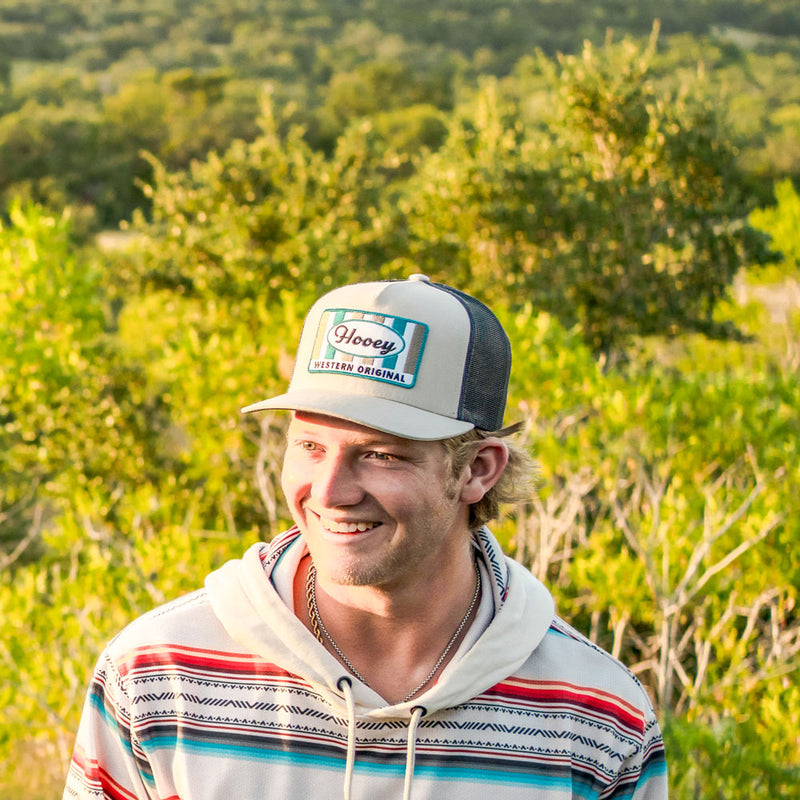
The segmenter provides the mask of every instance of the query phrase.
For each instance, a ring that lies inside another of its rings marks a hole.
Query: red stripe
[[[168,667],[214,671],[274,677],[296,677],[291,673],[257,656],[244,653],[232,653],[221,651],[165,645],[155,645],[135,649],[126,655],[119,665],[120,674],[125,677],[133,673],[146,671],[150,669]]]
[[[111,798],[111,800],[137,800],[136,794],[128,790],[118,782],[101,766],[97,760],[89,758],[81,748],[76,748],[72,760],[73,764],[84,776],[85,782],[101,788],[105,797]]]
[[[503,681],[486,691],[483,695],[510,700],[519,700],[528,703],[539,703],[545,706],[555,706],[560,704],[577,707],[584,711],[591,711],[600,716],[616,720],[622,725],[640,734],[644,731],[644,721],[640,712],[631,704],[609,693],[590,687],[555,681],[535,681],[534,680],[515,679]]]

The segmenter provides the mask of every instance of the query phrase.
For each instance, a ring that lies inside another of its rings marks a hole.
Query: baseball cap
[[[492,311],[477,299],[444,284],[432,282],[426,275],[412,275],[408,279],[351,284],[331,291],[315,302],[305,320],[288,392],[243,407],[244,414],[267,409],[286,409],[325,414],[413,440],[438,440],[461,434],[475,427],[489,431],[502,428],[511,362],[511,349],[507,335]]]

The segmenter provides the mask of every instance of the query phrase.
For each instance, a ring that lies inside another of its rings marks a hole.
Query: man
[[[286,409],[292,411],[281,483],[296,526],[269,544],[260,544],[207,578],[204,589],[157,609],[134,622],[107,647],[94,673],[64,797],[165,798],[426,798],[470,800],[495,790],[504,798],[665,798],[666,770],[660,733],[646,693],[626,669],[555,616],[550,593],[522,566],[506,557],[484,524],[495,515],[498,502],[518,496],[527,474],[525,455],[504,441],[502,425],[510,366],[509,341],[491,310],[465,294],[416,274],[408,280],[359,284],[335,290],[316,302],[306,320],[288,393],[251,405],[243,410]]]

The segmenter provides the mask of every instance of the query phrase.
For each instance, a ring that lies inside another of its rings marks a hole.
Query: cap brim
[[[270,409],[302,411],[321,414],[349,421],[404,438],[428,441],[445,439],[465,433],[474,428],[473,424],[419,409],[387,399],[327,391],[323,392],[307,390],[290,392],[243,407],[240,411],[247,413]]]

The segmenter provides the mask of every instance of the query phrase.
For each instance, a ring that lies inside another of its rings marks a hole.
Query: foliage
[[[796,467],[800,397],[792,377],[776,370],[772,356],[751,355],[742,363],[729,358],[716,365],[703,344],[686,356],[692,372],[656,363],[603,373],[573,334],[567,334],[551,319],[528,310],[504,321],[514,340],[514,352],[523,368],[512,389],[542,464],[542,490],[530,509],[518,511],[513,536],[518,556],[555,589],[562,613],[629,664],[649,687],[661,706],[710,724],[743,706],[757,719],[759,706],[782,681],[782,669],[791,670],[800,647],[800,630],[794,614],[799,578],[797,560],[769,556],[794,551],[798,537],[796,488],[799,477]],[[729,346],[738,359],[747,351],[742,345]]]
[[[257,135],[252,123],[264,83],[272,85],[277,109],[290,109],[312,146],[329,154],[346,127],[359,117],[427,105],[448,112],[486,76],[509,77],[536,52],[575,54],[588,42],[600,47],[609,30],[644,38],[658,18],[666,35],[654,62],[657,78],[675,90],[690,77],[704,76],[702,95],[714,106],[728,108],[744,143],[736,159],[748,174],[752,189],[764,198],[773,179],[800,174],[798,135],[798,13],[779,0],[740,4],[719,0],[688,6],[683,2],[621,4],[616,1],[555,3],[533,0],[511,3],[437,2],[347,4],[309,0],[300,8],[283,0],[256,0],[224,7],[213,0],[127,3],[94,2],[89,10],[75,0],[45,3],[2,0],[0,9],[0,193],[6,201],[19,193],[52,206],[84,204],[87,225],[110,226],[148,205],[135,183],[152,177],[138,150],[145,148],[172,169],[187,167],[190,159]]]
[[[530,298],[569,327],[576,324],[596,352],[617,352],[634,334],[675,333],[693,329],[716,335],[726,332],[713,321],[713,309],[740,267],[758,252],[759,241],[742,222],[747,206],[724,127],[708,107],[661,91],[647,77],[651,53],[627,42],[556,63],[542,58],[536,63],[543,87],[536,104],[551,111],[528,120],[514,82],[503,91],[491,83],[449,117],[434,120],[447,127],[425,147],[424,132],[406,112],[404,130],[383,115],[353,124],[328,157],[307,145],[300,129],[265,106],[261,135],[175,174],[156,161],[153,185],[146,192],[152,202],[159,247],[149,249],[149,280],[189,294],[253,295],[256,275],[274,292],[303,293],[303,285],[330,286],[334,268],[339,279],[370,277],[412,264],[435,277],[470,286],[485,299]]]
[[[0,406],[0,451],[4,475],[0,487],[0,519],[3,523],[2,538],[12,547],[34,545],[47,520],[78,492],[88,492],[98,499],[105,514],[113,518],[114,495],[120,482],[142,479],[165,466],[154,445],[164,421],[159,414],[157,399],[142,396],[138,368],[121,360],[107,332],[107,316],[100,287],[101,277],[96,257],[77,251],[70,237],[69,217],[48,214],[39,208],[13,206],[10,213],[11,224],[0,229]]]
[[[790,180],[785,180],[775,186],[776,207],[756,209],[750,215],[751,225],[769,235],[773,249],[783,257],[782,271],[791,276],[796,276],[800,268],[800,238],[797,233],[800,228],[800,197]]]
[[[148,235],[143,272],[139,280],[191,297],[264,298],[271,303],[287,290],[300,300],[313,296],[320,287],[333,286],[333,264],[339,272],[345,264],[354,274],[371,266],[362,254],[378,236],[371,229],[379,197],[391,174],[391,156],[383,153],[367,127],[356,129],[340,140],[331,160],[310,149],[295,126],[281,139],[270,105],[265,105],[261,122],[263,134],[251,143],[236,141],[225,153],[194,164],[188,172],[171,174],[157,162],[154,183],[146,189],[154,204],[152,228],[140,215],[135,227]]]
[[[792,797],[800,784],[800,773],[797,768],[787,768],[780,765],[765,746],[762,731],[745,717],[741,720],[727,719],[714,726],[692,725],[678,718],[669,717],[664,728],[665,742],[673,767],[671,774],[671,796],[678,800],[688,800],[700,797],[742,797],[767,800]]]
[[[148,515],[148,494],[139,492],[137,498],[124,498],[125,511],[117,517],[118,530],[94,527],[93,521],[102,519],[102,508],[76,505],[50,524],[45,536],[46,554],[35,568],[4,569],[0,577],[0,699],[4,712],[0,735],[0,782],[6,797],[53,798],[61,795],[76,728],[91,670],[102,646],[130,620],[157,604],[199,585],[204,575],[228,558],[240,554],[241,540],[221,534],[201,534],[179,523],[158,524],[157,530]]]
[[[191,160],[225,144],[231,135],[252,135],[257,104],[255,88],[249,98],[238,97],[239,86],[222,73],[196,74],[187,69],[157,76],[151,71],[135,75],[115,93],[104,96],[99,102],[74,82],[67,83],[57,103],[51,94],[29,83],[30,98],[0,118],[0,196],[19,195],[23,190],[31,200],[57,207],[75,201],[93,210],[103,225],[114,225],[143,201],[137,182],[150,176],[149,164],[141,157],[141,150],[159,154],[173,169],[187,166]]]
[[[712,311],[741,265],[758,253],[759,241],[740,224],[747,207],[730,146],[725,144],[725,128],[707,105],[692,103],[689,86],[677,97],[658,89],[649,76],[650,53],[626,42],[597,53],[588,44],[581,57],[563,57],[558,65],[542,57],[536,64],[544,87],[535,99],[516,96],[516,84],[510,84],[507,100],[491,84],[477,96],[475,106],[451,126],[451,137],[433,156],[421,163],[418,179],[399,209],[409,208],[403,223],[409,228],[410,258],[435,275],[447,263],[447,275],[489,297],[530,297],[569,327],[577,323],[595,351],[612,351],[633,334],[672,333],[693,329],[719,335]],[[530,120],[521,103],[535,103],[536,115]]]
[[[778,180],[773,205],[763,186],[800,171],[796,143],[797,11],[783,3],[474,3],[243,3],[28,3],[0,0],[0,153],[0,191],[68,209],[11,201],[0,230],[0,701],[6,710],[0,730],[0,784],[5,797],[59,795],[89,671],[103,643],[142,610],[200,586],[205,573],[287,522],[278,487],[283,428],[281,414],[242,419],[238,408],[285,386],[304,312],[318,293],[338,283],[424,271],[489,300],[509,332],[516,358],[507,421],[525,421],[524,441],[541,460],[541,491],[495,526],[506,547],[553,588],[561,614],[631,666],[659,705],[671,758],[674,797],[792,797],[800,784],[796,720],[800,714],[798,508],[800,493],[800,323],[789,314],[776,322],[758,305],[739,305],[728,292],[734,273],[761,256],[754,230],[770,239],[783,278],[795,276],[799,251],[795,185]],[[607,23],[644,36],[658,12],[666,35],[657,43],[604,40]],[[97,249],[84,237],[91,224],[129,218],[111,248]],[[735,328],[747,337],[717,341],[698,334]],[[721,12],[742,29],[708,30]]]
[[[561,612],[632,665],[664,706],[683,713],[667,730],[674,753],[691,752],[691,771],[674,775],[675,790],[688,797],[695,788],[729,786],[706,765],[719,762],[737,771],[743,792],[782,789],[794,782],[790,719],[798,708],[797,675],[790,670],[799,640],[795,610],[798,561],[782,558],[797,542],[798,388],[790,376],[777,369],[770,349],[685,339],[685,354],[672,347],[670,364],[640,356],[625,369],[602,370],[576,327],[567,331],[553,316],[528,305],[496,304],[512,340],[516,362],[509,417],[522,419],[543,466],[541,498],[497,527],[510,548],[554,587]],[[141,366],[140,397],[159,397],[171,426],[160,428],[159,445],[137,469],[160,467],[151,481],[126,481],[109,461],[107,479],[85,488],[68,463],[60,479],[73,486],[69,502],[58,505],[43,526],[39,561],[5,568],[0,586],[3,685],[18,698],[2,732],[7,764],[33,757],[57,764],[67,756],[88,671],[103,641],[145,608],[198,586],[204,573],[257,538],[279,528],[284,515],[275,492],[281,436],[277,419],[238,420],[235,408],[286,381],[288,353],[312,291],[299,295],[246,281],[216,275],[216,267],[170,281],[158,279],[165,264],[179,265],[175,241],[169,259],[157,258],[178,216],[166,215],[130,242],[134,252],[105,255],[123,303],[112,336],[118,358]],[[211,186],[197,179],[195,200],[205,197],[210,231],[225,227],[211,199],[229,174],[207,165]],[[85,306],[94,310],[92,334],[103,336],[103,281],[90,284]],[[671,622],[669,640],[679,658],[662,674],[654,661],[664,622]],[[284,178],[279,202],[292,195],[291,171],[279,171],[281,153],[302,164],[293,148],[261,153]],[[166,179],[156,190],[164,200],[191,202],[183,181]],[[18,221],[15,237],[23,225],[54,250],[33,209]],[[87,424],[81,431],[87,447],[103,447],[106,433]],[[82,372],[109,369],[100,349]],[[56,296],[69,297],[58,281],[75,279],[70,271],[52,278]],[[685,598],[675,593],[686,574],[693,578]],[[31,649],[59,656],[29,660]],[[36,327],[21,338],[35,348]],[[15,747],[24,728],[26,747],[21,755]],[[63,769],[50,775],[51,786],[58,786]],[[185,242],[195,241],[187,216]],[[747,708],[749,729],[735,711]]]

